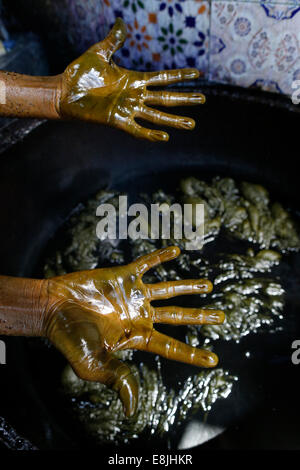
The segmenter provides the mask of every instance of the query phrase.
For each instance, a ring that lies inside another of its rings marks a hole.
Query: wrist
[[[2,90],[0,105],[0,114],[5,116],[24,117],[50,119],[60,119],[59,106],[61,91],[62,75],[41,77],[24,75],[10,72],[0,72],[1,92]]]
[[[51,86],[53,87],[54,93],[54,98],[53,115],[53,119],[60,119],[61,117],[60,110],[60,106],[62,94],[63,82],[63,75],[61,74],[54,77],[48,77],[52,79],[51,82]]]
[[[41,280],[37,280],[37,284],[34,288],[33,296],[35,299],[34,306],[33,304],[34,316],[36,322],[33,329],[34,336],[47,337],[47,323],[49,315],[50,305],[49,287],[49,283],[48,279],[43,279]]]
[[[6,335],[23,336],[45,336],[45,322],[47,315],[49,300],[48,287],[47,280],[43,280],[20,278],[5,276],[0,276],[0,334]]]

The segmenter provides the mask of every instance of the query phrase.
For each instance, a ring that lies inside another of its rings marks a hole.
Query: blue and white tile
[[[154,70],[185,67],[196,67],[205,73],[208,69],[209,31],[210,21],[210,2],[206,0],[138,0],[110,0],[110,4],[105,6],[104,10],[108,23],[112,24],[117,16],[122,16],[128,28],[128,37],[123,49],[116,54],[121,66],[143,70]]]
[[[211,80],[234,84],[245,87],[255,86],[272,91],[277,91],[290,95],[292,91],[292,82],[299,69],[300,45],[300,11],[285,21],[268,16],[264,8],[259,3],[252,3],[225,1],[212,1],[211,38],[209,68],[209,76]]]

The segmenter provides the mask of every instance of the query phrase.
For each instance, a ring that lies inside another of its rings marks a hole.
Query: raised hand
[[[168,247],[154,252],[140,258],[126,266],[77,272],[47,280],[48,301],[45,314],[44,331],[47,336],[69,361],[77,375],[83,379],[102,382],[118,392],[123,403],[126,416],[132,416],[137,408],[138,394],[138,385],[129,367],[114,356],[118,350],[133,348],[158,354],[166,358],[204,367],[214,367],[218,361],[217,356],[212,352],[195,348],[158,332],[152,326],[156,323],[165,323],[177,325],[196,324],[218,324],[224,322],[224,312],[217,310],[194,309],[170,306],[153,308],[151,300],[172,298],[179,295],[209,293],[213,288],[211,282],[203,279],[143,284],[142,277],[149,269],[178,256],[181,251],[176,247]]]
[[[136,137],[145,138],[152,141],[167,141],[169,136],[166,132],[144,128],[136,122],[135,117],[163,126],[170,126],[181,129],[193,129],[195,125],[194,120],[188,117],[177,116],[159,111],[146,105],[163,106],[195,105],[205,103],[205,97],[200,93],[186,93],[150,90],[146,87],[167,85],[186,80],[195,79],[199,77],[198,69],[183,69],[155,72],[137,72],[128,70],[118,66],[112,61],[112,56],[124,43],[126,36],[126,26],[119,17],[114,26],[106,38],[89,49],[81,56],[68,66],[62,75],[61,88],[61,94],[57,110],[62,118],[75,118],[105,124],[125,130]]]

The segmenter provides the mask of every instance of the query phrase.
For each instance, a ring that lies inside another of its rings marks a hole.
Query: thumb
[[[105,39],[98,43],[92,46],[89,50],[89,52],[95,52],[101,54],[105,59],[109,60],[116,51],[122,47],[126,38],[127,33],[126,26],[124,22],[121,18],[117,18],[114,25],[110,31]]]
[[[122,402],[125,416],[127,417],[131,417],[136,413],[138,405],[139,386],[137,380],[129,367],[123,362],[112,356],[104,363],[98,359],[89,358],[89,367],[87,367],[84,361],[73,361],[66,355],[73,369],[77,376],[84,380],[102,383],[118,393],[119,397]]]
[[[138,398],[139,390],[138,383],[130,368],[123,362],[113,357],[107,364],[108,369],[113,373],[113,382],[110,387],[117,392],[123,404],[124,410],[126,417],[132,417],[136,413],[138,404]]]

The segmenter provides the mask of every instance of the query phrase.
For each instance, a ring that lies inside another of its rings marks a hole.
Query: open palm
[[[214,367],[218,361],[217,356],[212,352],[195,348],[158,332],[153,327],[153,323],[166,323],[178,325],[195,324],[213,324],[222,323],[224,319],[224,312],[217,310],[194,309],[169,306],[154,308],[150,302],[157,299],[165,299],[179,295],[211,292],[212,284],[207,280],[184,280],[151,284],[143,284],[142,277],[145,272],[163,262],[175,258],[181,251],[176,247],[169,247],[154,252],[140,258],[126,266],[77,272],[49,279],[48,287],[50,299],[47,317],[46,333],[55,346],[64,354],[79,377],[83,379],[104,383],[118,392],[128,416],[135,412],[138,398],[138,385],[129,367],[115,357],[114,353],[122,349],[132,348],[155,353],[167,358],[204,367]]]
[[[160,125],[165,125],[185,129],[193,129],[195,125],[194,119],[169,114],[156,110],[148,105],[168,106],[189,105],[204,103],[205,99],[201,93],[185,93],[162,91],[155,91],[146,87],[151,86],[161,86],[199,77],[198,69],[183,69],[155,72],[134,72],[118,66],[112,61],[112,54],[123,45],[126,37],[126,27],[122,20],[118,18],[113,28],[105,39],[91,47],[86,52],[67,67],[62,77],[62,88],[59,106],[59,112],[62,118],[75,118],[110,125],[124,130],[137,137],[144,138],[154,141],[166,141],[169,137],[167,133],[159,130],[148,129],[141,126],[134,119],[139,118]]]

